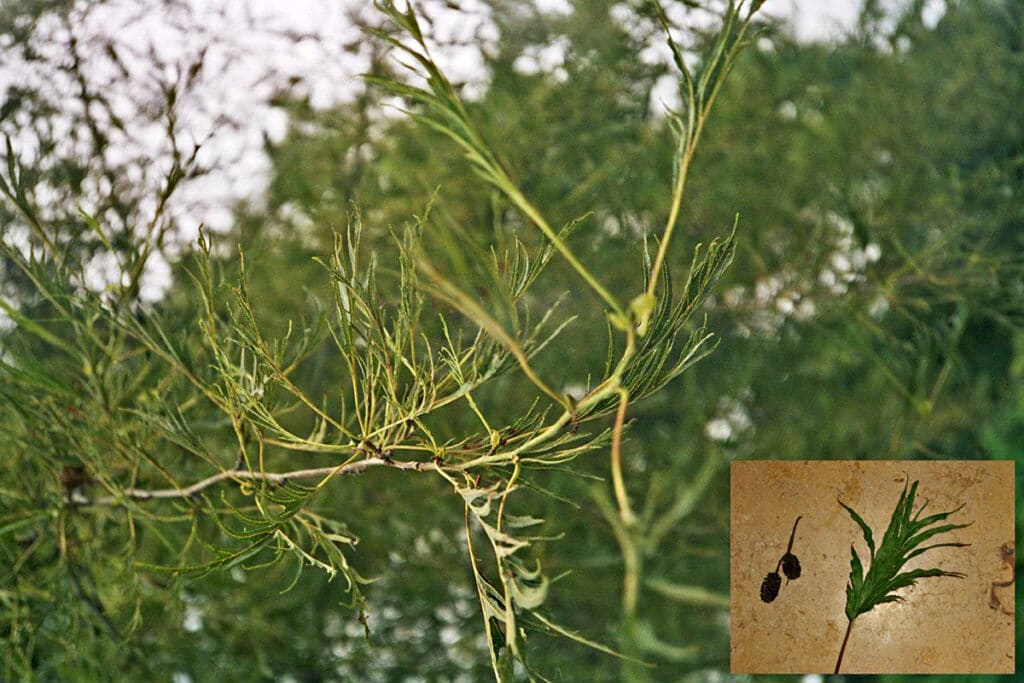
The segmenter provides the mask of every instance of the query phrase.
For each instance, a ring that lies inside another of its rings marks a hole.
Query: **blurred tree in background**
[[[546,522],[531,549],[554,582],[543,606],[565,626],[655,667],[592,652],[538,628],[528,631],[528,665],[554,680],[715,680],[728,669],[728,461],[735,458],[1014,459],[1024,455],[1024,200],[1024,17],[1014,1],[949,2],[937,25],[925,25],[923,1],[887,13],[869,0],[856,29],[834,46],[799,43],[784,24],[766,24],[723,88],[699,148],[668,263],[676,278],[684,275],[695,245],[726,233],[740,213],[735,261],[703,308],[721,342],[715,353],[646,401],[631,405],[625,444],[626,483],[642,525],[624,527],[611,498],[605,447],[576,458],[571,470],[536,471],[522,495]],[[441,478],[372,470],[337,483],[317,499],[317,513],[343,516],[361,543],[348,557],[359,574],[378,579],[362,588],[367,630],[345,595],[343,580],[305,571],[291,589],[293,564],[180,577],[135,564],[132,547],[145,547],[149,564],[174,564],[191,527],[147,523],[137,546],[118,538],[114,514],[75,516],[73,537],[60,537],[75,509],[60,505],[76,460],[72,404],[44,435],[16,435],[17,393],[2,390],[11,464],[0,486],[0,547],[11,570],[0,569],[5,677],[128,679],[181,672],[196,680],[486,680],[490,675],[473,574],[466,565],[462,505]],[[570,13],[543,13],[527,2],[488,2],[500,39],[481,42],[488,71],[486,87],[466,89],[467,109],[522,191],[557,226],[588,215],[569,240],[576,255],[612,292],[634,292],[645,286],[636,264],[666,220],[674,140],[658,96],[673,74],[656,14],[648,3],[578,0]],[[281,92],[293,124],[286,140],[266,146],[275,169],[262,204],[239,209],[236,232],[216,244],[241,243],[246,253],[248,294],[265,328],[278,335],[332,305],[322,265],[355,209],[363,214],[364,238],[384,270],[399,257],[392,234],[432,201],[425,247],[441,254],[457,242],[473,257],[448,260],[449,276],[492,303],[500,296],[480,262],[516,235],[533,250],[543,244],[512,204],[477,177],[450,140],[407,118],[382,113],[387,93],[372,87],[352,103],[326,112]],[[556,255],[522,301],[538,314],[557,302],[578,319],[533,361],[538,373],[576,400],[600,380],[608,337],[602,305]],[[503,423],[530,408],[533,385],[510,375],[473,394],[481,412]],[[161,310],[166,328],[192,329],[203,311],[181,261]],[[344,377],[327,348],[313,344],[293,380],[313,396],[324,395]],[[471,411],[451,411],[430,425],[441,442],[479,428]],[[196,425],[210,450],[236,454],[239,446],[209,425]],[[201,478],[206,471],[180,454],[159,465]],[[240,268],[232,249],[214,253],[214,268],[230,277]],[[707,16],[674,3],[671,18],[699,23]],[[693,32],[684,47],[696,54],[716,37]],[[76,202],[82,187],[55,176],[49,180]],[[623,592],[624,571],[641,579],[635,602]],[[27,444],[39,436],[54,456],[33,459]],[[68,211],[69,230],[93,236],[77,211]],[[380,77],[393,73],[382,48],[370,70]],[[130,358],[130,372],[143,372],[150,358]],[[188,518],[185,505],[155,514]],[[4,345],[24,343],[8,330]],[[296,416],[295,432],[313,424]]]

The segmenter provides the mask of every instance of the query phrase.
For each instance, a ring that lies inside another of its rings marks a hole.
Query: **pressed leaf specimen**
[[[794,523],[786,552],[780,559],[774,571],[765,576],[760,589],[760,597],[763,602],[770,603],[777,597],[781,587],[781,578],[778,573],[780,566],[788,581],[801,577],[801,566],[799,560],[792,552],[792,548],[797,526],[802,516],[798,516]]]
[[[927,501],[911,516],[919,481],[913,482],[908,489],[909,475],[883,537],[881,546],[876,550],[872,530],[859,514],[840,500],[839,502],[861,529],[870,553],[870,566],[865,576],[860,557],[851,543],[851,569],[847,592],[846,614],[848,625],[835,667],[835,674],[839,672],[854,620],[879,604],[904,600],[893,591],[916,584],[918,578],[944,576],[964,578],[964,574],[939,568],[919,569],[904,572],[900,571],[910,559],[937,547],[964,547],[970,544],[955,542],[938,543],[922,546],[925,541],[939,534],[969,526],[969,524],[947,524],[935,526],[963,508],[963,505],[953,510],[920,518],[921,513],[927,505]]]

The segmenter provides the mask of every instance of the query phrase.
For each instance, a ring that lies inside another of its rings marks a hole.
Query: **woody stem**
[[[799,522],[803,515],[798,516],[794,524],[788,544],[786,553],[788,554],[791,552],[793,544],[795,537],[795,533]]]
[[[839,674],[841,663],[845,652],[852,627],[853,621],[850,619],[837,661],[834,673]]]

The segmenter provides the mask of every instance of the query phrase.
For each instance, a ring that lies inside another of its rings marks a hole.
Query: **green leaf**
[[[952,542],[950,543],[940,543],[922,547],[915,550],[907,555],[906,558],[908,560],[934,548],[943,547],[966,547],[971,544]]]
[[[858,555],[853,545],[851,545],[851,573],[850,575],[851,583],[855,591],[859,591],[863,584],[863,567]]]
[[[841,506],[847,510],[851,517],[858,525],[861,529],[865,540],[870,550],[870,557],[873,561],[875,550],[875,546],[871,529],[860,515],[841,501],[838,501]]]
[[[875,549],[872,530],[861,516],[849,506],[839,501],[861,530],[871,552],[871,563],[866,574],[855,547],[851,545],[851,570],[847,589],[846,616],[851,623],[860,615],[870,611],[879,604],[903,601],[894,591],[914,585],[919,578],[944,577],[964,578],[964,574],[939,568],[918,569],[901,571],[909,560],[935,547],[963,547],[969,544],[957,542],[941,543],[920,547],[922,542],[939,534],[966,527],[970,524],[947,524],[933,527],[964,507],[918,519],[924,505],[911,517],[919,482],[915,481],[908,486],[909,476],[891,517],[880,547]]]
[[[967,527],[969,524],[949,524],[924,531],[906,540],[901,549],[905,552],[912,548],[914,548],[930,538],[941,533]]]

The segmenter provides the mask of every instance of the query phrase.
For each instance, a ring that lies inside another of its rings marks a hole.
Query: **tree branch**
[[[294,479],[313,479],[342,474],[356,474],[372,467],[384,466],[402,470],[423,471],[434,467],[433,463],[416,461],[395,461],[388,458],[372,457],[348,464],[292,471],[280,473],[268,472],[258,472],[236,469],[227,470],[198,481],[186,487],[153,490],[132,488],[125,489],[117,495],[89,498],[77,491],[72,492],[66,499],[69,503],[82,506],[116,506],[128,499],[143,501],[157,499],[178,499],[191,497],[210,487],[227,480],[244,481],[261,481],[280,484]]]

